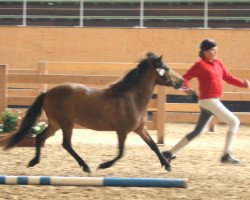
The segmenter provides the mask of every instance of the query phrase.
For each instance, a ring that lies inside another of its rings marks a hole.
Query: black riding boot
[[[173,156],[171,152],[169,151],[166,151],[162,152],[162,153],[165,158],[169,163],[170,165],[171,161],[171,160],[176,159],[176,156]]]

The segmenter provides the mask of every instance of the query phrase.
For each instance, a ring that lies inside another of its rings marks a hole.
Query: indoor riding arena
[[[156,200],[170,199],[175,200],[250,200],[250,88],[238,87],[224,81],[221,101],[240,121],[239,130],[232,144],[234,157],[240,160],[239,164],[222,163],[221,158],[227,137],[228,125],[214,116],[201,134],[176,154],[176,158],[171,160],[171,167],[161,152],[168,151],[196,126],[200,111],[197,98],[193,95],[184,93],[181,78],[199,59],[200,42],[206,39],[214,39],[218,46],[218,59],[222,61],[230,73],[241,80],[250,80],[250,2],[246,0],[174,0],[12,0],[0,2],[0,178],[0,200],[66,199],[111,200],[151,199]],[[197,79],[192,79],[189,84],[199,95],[199,87]]]

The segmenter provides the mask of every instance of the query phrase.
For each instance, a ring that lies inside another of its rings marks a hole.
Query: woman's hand
[[[185,87],[182,87],[178,90],[181,90],[185,92],[186,94],[191,95],[195,93],[195,91],[191,88],[187,87],[183,86]]]
[[[244,78],[244,83],[245,87],[250,88],[250,84],[249,80],[245,79]]]
[[[193,102],[198,102],[198,96],[195,91],[196,90],[194,90],[191,88],[183,86],[184,87],[182,87],[178,90],[181,90],[185,92],[186,94],[191,96]]]

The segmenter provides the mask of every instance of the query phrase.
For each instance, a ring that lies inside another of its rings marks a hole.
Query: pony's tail
[[[33,125],[35,125],[36,121],[41,114],[42,110],[43,103],[45,95],[45,93],[41,93],[35,100],[34,102],[28,110],[22,121],[18,131],[14,133],[7,136],[1,140],[0,141],[1,145],[2,143],[4,147],[4,149],[9,149],[15,147],[29,132]]]

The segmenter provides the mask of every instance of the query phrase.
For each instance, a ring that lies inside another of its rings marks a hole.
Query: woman
[[[201,111],[197,124],[193,131],[188,134],[181,139],[170,151],[163,152],[163,154],[169,162],[173,159],[175,154],[184,147],[192,140],[201,133],[204,128],[208,123],[211,119],[213,114],[222,121],[228,123],[228,129],[223,154],[221,158],[221,163],[232,163],[236,164],[241,162],[231,155],[232,148],[232,144],[235,136],[237,134],[240,122],[238,118],[231,112],[221,103],[220,98],[222,95],[222,91],[223,81],[236,86],[241,87],[249,88],[250,85],[248,80],[242,80],[237,78],[230,74],[221,61],[216,58],[218,52],[216,42],[210,39],[206,39],[201,42],[199,56],[202,58],[197,62],[183,75],[184,81],[184,85],[183,89],[189,94],[195,93],[189,86],[189,81],[194,78],[197,78],[199,83],[199,104]]]

